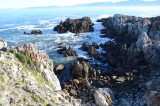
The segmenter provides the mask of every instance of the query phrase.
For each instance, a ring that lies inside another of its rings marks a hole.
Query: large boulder
[[[22,34],[27,35],[31,35],[29,34],[38,35],[42,35],[42,31],[40,30],[32,30],[31,33],[25,32]]]
[[[73,33],[80,33],[89,32],[93,32],[94,31],[93,24],[91,21],[92,20],[88,17],[83,17],[80,19],[69,19],[71,18],[66,19],[63,23],[61,20],[60,24],[55,27],[54,26],[54,31],[57,31],[59,33],[67,33],[65,32],[69,31]]]
[[[91,66],[88,62],[82,61],[78,61],[74,63],[71,65],[71,70],[72,74],[75,79],[78,78],[82,78],[86,79],[94,77],[96,77],[96,73],[98,73],[97,70],[96,70],[93,68]]]
[[[63,47],[59,49],[58,52],[60,54],[64,54],[65,57],[72,56],[78,56],[76,52],[77,51],[74,51],[71,47],[67,48],[65,47]]]
[[[37,35],[41,35],[42,33],[42,31],[40,30],[33,30],[32,29],[31,34]]]
[[[89,45],[85,43],[83,43],[80,49],[84,51],[88,52],[88,55],[93,57],[98,60],[101,60],[102,59],[100,55],[100,54],[97,49],[99,49],[99,45],[95,42],[93,42],[92,45]]]
[[[64,70],[64,68],[65,68],[63,64],[57,64],[59,65],[55,65],[54,68],[55,73],[58,73]]]
[[[95,101],[97,106],[112,106],[113,101],[114,97],[112,91],[108,88],[97,88],[99,89],[95,90],[94,95]]]
[[[1,39],[0,40],[0,49],[6,48],[7,46],[7,42],[5,40]]]

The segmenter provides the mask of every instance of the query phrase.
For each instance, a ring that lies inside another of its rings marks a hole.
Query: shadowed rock
[[[38,35],[42,35],[42,31],[40,30],[32,30],[31,33],[25,32],[22,34],[27,35],[31,35],[29,34]]]
[[[80,33],[89,32],[93,32],[94,31],[93,24],[91,21],[92,20],[88,17],[84,17],[80,19],[69,19],[71,18],[66,19],[63,23],[61,20],[60,24],[55,27],[54,28],[53,30],[58,32],[59,33],[67,33],[65,32],[69,31],[73,33]]]

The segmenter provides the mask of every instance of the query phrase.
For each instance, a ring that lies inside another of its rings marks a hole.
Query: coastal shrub
[[[43,102],[43,106],[48,106],[46,105],[50,102],[46,99],[44,99]]]
[[[11,49],[10,52],[14,54],[18,53],[17,52],[17,50],[15,49]]]
[[[27,102],[27,98],[26,95],[23,99],[23,102],[26,103]]]
[[[38,66],[36,62],[34,63],[28,55],[23,53],[17,52],[16,56],[20,62],[22,62],[24,67],[23,68],[24,71],[30,72],[39,83],[46,84],[49,86],[53,85],[48,82],[46,82],[46,81],[42,76],[37,74],[37,72],[40,73],[42,73],[42,71]],[[17,83],[17,85],[21,85],[21,83]]]
[[[28,60],[29,60],[27,56],[23,53],[18,52],[16,55],[16,56],[19,60],[21,62],[25,64],[27,64]]]
[[[38,102],[36,103],[40,102],[40,97],[37,95],[32,95],[32,99],[36,102]]]
[[[33,67],[32,68],[37,70],[37,72],[42,73],[42,70],[38,67],[36,63],[33,63],[33,62],[27,54],[22,53],[18,52],[16,55],[16,56],[20,62],[22,62],[25,66],[29,68],[29,67]]]
[[[1,77],[2,82],[6,84],[8,81],[8,76],[6,75],[0,75],[0,79]]]
[[[20,79],[15,85],[17,86],[15,87],[19,87],[18,88],[23,86],[24,85],[25,87],[27,83],[26,80],[22,79]]]

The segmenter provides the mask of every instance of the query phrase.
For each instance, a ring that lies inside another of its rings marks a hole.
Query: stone
[[[72,48],[70,47],[68,48],[64,47],[58,50],[59,55],[60,54],[64,54],[65,57],[72,56],[78,56],[76,52],[77,51],[72,50]]]
[[[93,42],[92,45],[94,47],[97,49],[99,49],[99,45],[95,42]]]
[[[0,39],[0,49],[6,48],[7,47],[7,43],[4,39]]]
[[[60,72],[64,70],[64,68],[65,68],[63,64],[58,64],[60,65],[55,65],[54,68],[55,73],[56,72]]]
[[[99,89],[95,90],[94,95],[95,102],[97,106],[111,106],[114,98],[113,95],[112,91],[108,88],[97,88]]]
[[[94,31],[93,24],[91,21],[92,20],[88,17],[83,17],[79,19],[72,19],[68,18],[63,22],[61,21],[56,27],[55,26],[53,30],[58,32],[59,33],[67,33],[65,32],[69,31],[73,33],[80,33],[89,32],[93,32]]]
[[[40,30],[33,30],[32,29],[31,34],[38,35],[42,35],[42,31]]]
[[[99,47],[97,43],[95,42],[93,42],[92,45],[88,45],[85,43],[84,42],[80,48],[82,50],[88,52],[88,56],[89,55],[100,61],[101,59],[101,57],[98,51],[96,50],[100,48]]]
[[[77,95],[77,91],[73,89],[72,90],[71,88],[70,93],[72,96],[76,96]]]
[[[146,32],[142,32],[142,33],[139,37],[136,43],[136,46],[141,49],[145,48],[143,47],[146,46],[151,43],[151,42]]]
[[[78,62],[76,63],[71,66],[71,71],[74,78],[84,77],[83,76],[83,65],[80,63]]]
[[[74,79],[73,82],[74,84],[78,85],[80,83],[78,79]]]

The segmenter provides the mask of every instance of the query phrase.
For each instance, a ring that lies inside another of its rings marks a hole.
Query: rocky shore
[[[131,90],[130,96],[134,96],[132,105],[136,106],[145,105],[145,102],[140,104],[141,103],[138,104],[136,99],[137,99],[136,95],[138,94],[133,90],[136,90],[136,92],[142,93],[140,99],[141,97],[141,99],[145,97],[144,101],[146,101],[148,106],[157,106],[159,101],[156,96],[148,97],[148,94],[146,97],[142,95],[147,93],[145,92],[151,92],[150,89],[144,90],[147,88],[143,85],[152,79],[155,84],[160,73],[158,70],[159,66],[159,61],[160,59],[159,54],[160,42],[159,44],[160,26],[160,17],[146,18],[137,17],[118,14],[117,14],[112,17],[110,17],[105,19],[97,20],[102,23],[105,28],[101,30],[102,35],[100,36],[105,37],[112,39],[111,41],[105,43],[100,45],[106,52],[106,59],[109,64],[114,69],[112,70],[116,76],[124,76],[126,79],[126,81],[118,86],[120,89],[120,85],[121,86],[123,90],[129,90],[125,92],[128,94]],[[124,95],[120,93],[116,93],[115,95],[119,98],[124,96]],[[113,88],[115,92],[119,92],[119,90],[115,87],[113,87]],[[158,85],[152,85],[155,87]],[[126,89],[129,87],[130,85],[130,89]],[[157,92],[159,91],[154,91]]]
[[[70,70],[68,70],[73,78],[66,82],[65,84],[61,85],[56,75],[61,73],[65,68],[64,64],[55,65],[48,55],[38,51],[34,44],[24,44],[14,47],[8,47],[6,40],[0,40],[0,105],[29,105],[38,106],[36,105],[45,106],[159,106],[160,96],[160,74],[159,70],[160,64],[159,62],[160,58],[159,54],[160,52],[160,17],[145,18],[115,14],[114,16],[97,20],[97,22],[101,22],[104,27],[101,31],[100,37],[109,38],[110,40],[103,44],[98,45],[97,41],[90,44],[83,43],[79,49],[87,52],[89,56],[102,63],[109,64],[106,66],[101,66],[98,64],[90,64],[89,60],[84,58],[78,57],[78,54],[71,47],[67,48],[62,44],[57,52],[64,55],[66,57],[73,56],[77,59],[70,63]],[[59,33],[64,33],[68,31],[76,34],[79,33],[90,32],[94,31],[93,25],[94,25],[89,17],[84,17],[80,19],[66,19],[53,29]],[[43,33],[39,30],[34,30],[30,33],[37,35]],[[99,51],[101,48],[103,52]]]

